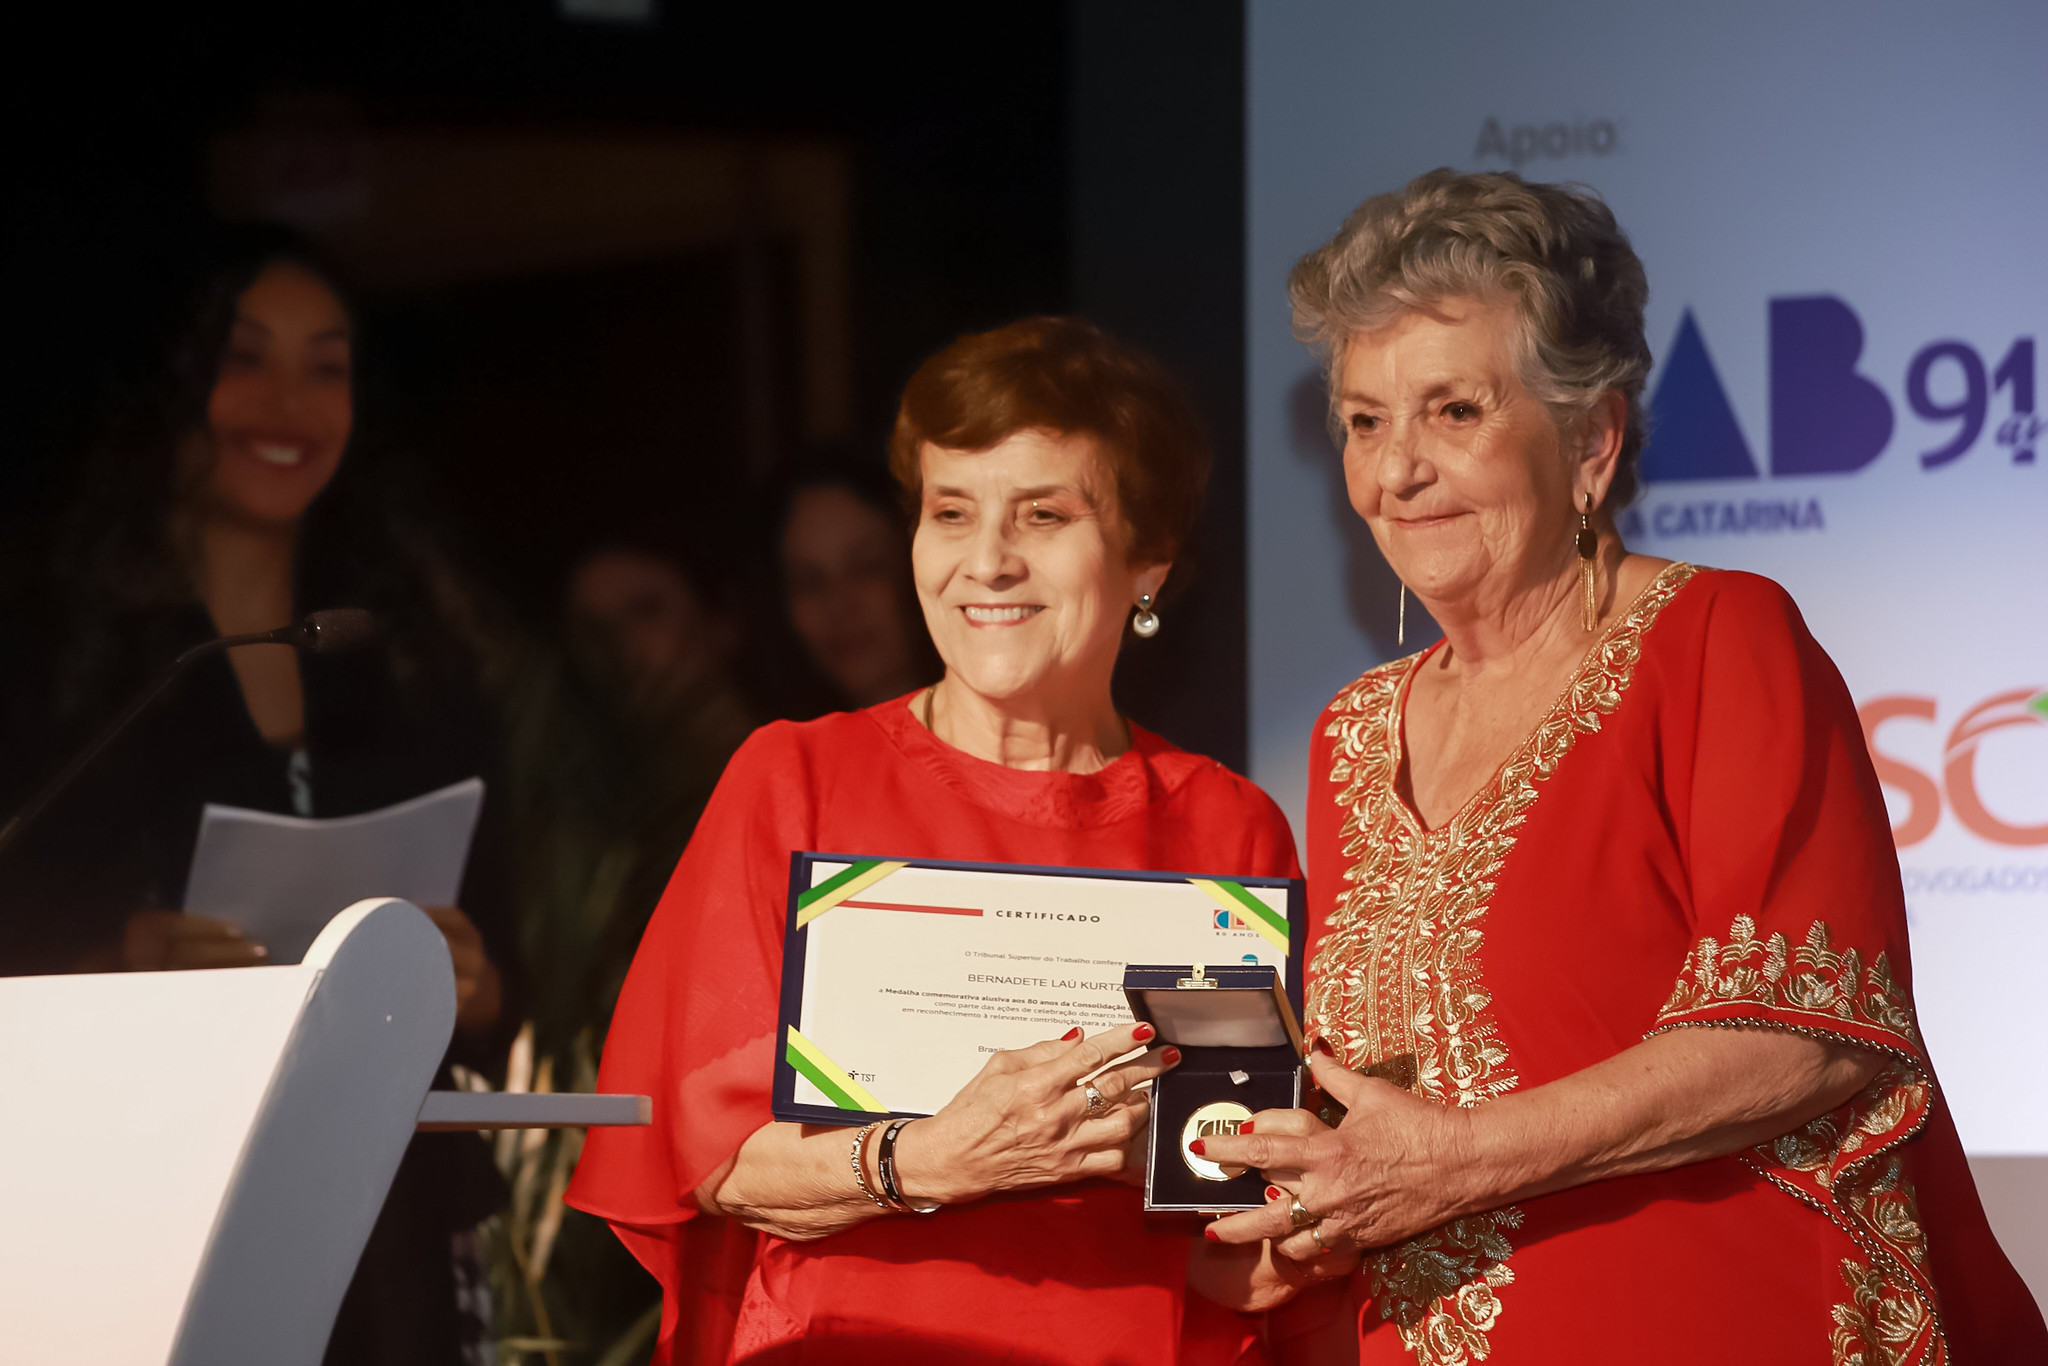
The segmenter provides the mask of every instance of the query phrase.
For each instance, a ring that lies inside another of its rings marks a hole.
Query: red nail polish
[[[1189,1142],[1187,1150],[1194,1155],[1199,1156],[1204,1156],[1206,1152],[1204,1140],[1199,1138]]]
[[[1206,1240],[1213,1242],[1219,1242],[1220,1238],[1213,1226],[1204,1226],[1204,1236]]]
[[[1313,1041],[1314,1049],[1326,1056],[1334,1058],[1334,1052],[1326,1038],[1319,1036]]]
[[[1181,1051],[1176,1047],[1170,1046],[1161,1051],[1161,1059],[1163,1064],[1170,1067],[1178,1064],[1182,1056]]]
[[[1153,1038],[1157,1032],[1153,1025],[1146,1023],[1140,1023],[1135,1027],[1133,1035],[1134,1039],[1141,1042]]]
[[[1268,1185],[1265,1189],[1265,1198],[1269,1201],[1274,1201],[1282,1198],[1285,1193],[1281,1188],[1273,1185]]]
[[[1081,1027],[1076,1026],[1060,1037],[1064,1041],[1073,1041],[1082,1037],[1083,1031]]]

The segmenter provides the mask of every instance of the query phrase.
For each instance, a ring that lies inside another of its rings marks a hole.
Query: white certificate
[[[980,1070],[991,1054],[1058,1037],[1078,1025],[1091,1035],[1132,1021],[1122,985],[1126,964],[1263,964],[1279,969],[1299,1007],[1304,901],[1299,881],[1233,875],[1031,867],[801,853],[793,855],[774,1104],[778,1119],[851,1125],[881,1114],[919,1116],[937,1112]]]

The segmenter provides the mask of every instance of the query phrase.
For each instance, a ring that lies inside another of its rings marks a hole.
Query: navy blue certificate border
[[[883,1115],[795,1101],[797,1070],[787,1061],[788,1033],[799,1017],[807,964],[808,926],[797,928],[798,897],[811,886],[811,867],[819,861],[848,864],[878,860],[884,856],[798,851],[791,854],[787,898],[781,992],[773,1047],[774,1069],[771,1111],[777,1120],[812,1125],[847,1127],[868,1123]],[[1101,878],[1129,881],[1183,883],[1195,878],[1234,882],[1246,887],[1286,889],[1288,940],[1285,989],[1299,1019],[1303,1016],[1303,960],[1307,918],[1305,885],[1301,879],[1244,876],[1233,873],[1182,872],[958,861],[923,858],[888,857],[884,860],[915,867],[962,871]],[[919,1118],[922,1112],[894,1112],[894,1117]]]

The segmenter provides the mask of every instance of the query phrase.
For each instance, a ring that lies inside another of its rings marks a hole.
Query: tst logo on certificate
[[[1022,1047],[1082,1027],[1091,1034],[1130,1022],[1131,1013],[1121,985],[1127,963],[1260,964],[1278,968],[1299,1011],[1304,899],[1299,881],[1200,874],[979,864],[797,852],[792,861],[774,1100],[776,1118],[807,1123],[854,1124],[882,1114],[927,1115],[943,1107],[996,1051]]]

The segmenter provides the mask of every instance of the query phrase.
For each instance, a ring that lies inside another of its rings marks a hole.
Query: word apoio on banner
[[[1613,154],[1619,146],[1619,121],[1602,117],[1571,125],[1560,120],[1542,124],[1518,124],[1506,129],[1498,118],[1489,116],[1483,123],[1473,157],[1475,162],[1506,160],[1517,172],[1527,162],[1537,159],[1559,160],[1584,155],[1603,157]]]
[[[1897,423],[1893,402],[1881,384],[1858,370],[1866,334],[1856,311],[1835,295],[1772,298],[1768,303],[1769,452],[1772,477],[1854,473],[1873,463],[1892,443]],[[1931,341],[1913,353],[1900,388],[1909,411],[1929,424],[1954,424],[1934,445],[1916,453],[1922,469],[1935,470],[1962,459],[1989,429],[1995,445],[2009,449],[2011,464],[2030,465],[2048,425],[2037,414],[2037,347],[2032,335],[2013,338],[1993,363],[1970,342],[1953,338]],[[1651,437],[1644,450],[1642,468],[1646,481],[1756,479],[1761,472],[1708,353],[1698,322],[1689,308],[1683,314],[1651,400]],[[2002,395],[2005,416],[1991,425]]]
[[[1979,745],[1990,733],[2017,727],[2048,726],[2048,691],[2028,686],[1996,694],[1965,711],[1950,731],[1943,748],[1941,780],[1879,749],[1878,730],[1886,721],[1909,718],[1932,723],[1938,714],[1936,698],[1912,695],[1891,695],[1870,699],[1859,706],[1859,715],[1879,781],[1906,796],[1909,811],[1893,828],[1895,844],[1900,850],[1924,840],[1935,830],[1944,804],[1966,830],[1990,843],[2011,846],[2048,846],[2048,823],[2015,826],[1990,812],[1978,790],[1975,765]]]

